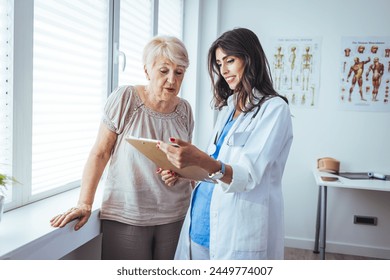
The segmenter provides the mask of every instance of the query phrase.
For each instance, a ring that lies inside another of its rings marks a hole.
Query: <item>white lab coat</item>
[[[284,259],[284,209],[281,180],[293,137],[291,115],[288,105],[280,98],[276,97],[265,101],[256,117],[251,122],[251,118],[256,111],[240,115],[228,133],[220,150],[218,159],[233,167],[233,178],[231,184],[226,184],[220,181],[215,186],[211,201],[210,212],[210,259]],[[190,239],[189,235],[190,217],[190,206],[185,219],[174,259],[190,259]],[[234,107],[232,96],[228,101],[228,105],[219,113],[210,145],[214,142],[216,133],[220,133]],[[227,141],[232,144],[227,146]]]

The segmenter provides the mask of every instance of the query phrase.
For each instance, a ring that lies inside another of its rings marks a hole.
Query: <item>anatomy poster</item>
[[[319,89],[320,65],[320,50],[321,40],[318,38],[276,38],[272,40],[273,52],[270,57],[268,56],[275,88],[280,94],[287,97],[291,106],[306,108],[313,108],[317,106]]]
[[[344,109],[362,111],[390,111],[389,98],[390,74],[390,37],[342,37],[340,70],[341,78],[339,97],[340,103]]]

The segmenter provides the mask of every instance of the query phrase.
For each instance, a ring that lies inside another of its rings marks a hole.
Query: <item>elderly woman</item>
[[[60,215],[55,216],[51,221],[53,227],[62,227],[72,220],[78,218],[75,230],[80,229],[88,220],[98,183],[107,163],[110,160],[101,210],[103,240],[102,245],[102,259],[173,259],[182,223],[189,205],[189,198],[192,190],[190,180],[174,179],[167,185],[160,179],[167,171],[162,171],[152,162],[125,141],[127,135],[166,141],[173,135],[191,142],[194,125],[192,111],[188,102],[177,97],[189,62],[187,52],[183,43],[175,37],[160,36],[154,38],[145,46],[143,58],[145,75],[148,81],[148,85],[123,86],[114,91],[107,100],[96,142],[93,147],[84,169],[79,200],[77,206]]]

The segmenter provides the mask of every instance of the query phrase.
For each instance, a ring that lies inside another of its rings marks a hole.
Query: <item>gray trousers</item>
[[[174,223],[152,226],[134,226],[108,220],[102,220],[102,260],[173,260],[183,222],[183,220]]]

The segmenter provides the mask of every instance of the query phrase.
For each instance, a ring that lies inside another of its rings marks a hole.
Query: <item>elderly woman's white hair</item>
[[[185,68],[186,70],[189,65],[189,60],[187,51],[185,46],[182,41],[177,38],[173,36],[167,36],[163,35],[154,37],[144,48],[143,55],[143,63],[146,68],[150,68],[156,61],[159,57],[163,57],[168,59],[172,62]]]

